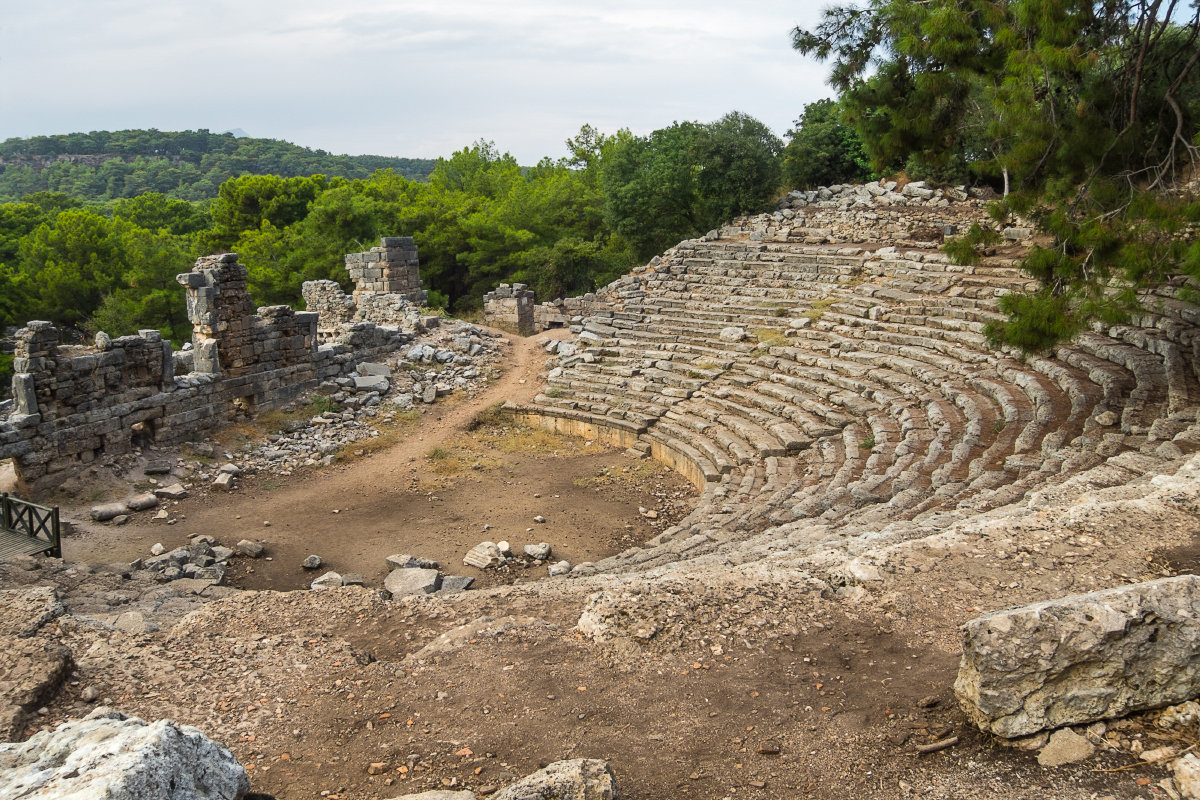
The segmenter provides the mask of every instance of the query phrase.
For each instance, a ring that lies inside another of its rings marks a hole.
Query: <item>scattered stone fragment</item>
[[[569,562],[563,560],[550,565],[548,566],[548,574],[551,576],[557,576],[569,573],[571,569]]]
[[[129,508],[123,503],[110,503],[92,507],[90,514],[92,519],[101,522],[108,521],[120,516],[128,514]]]
[[[525,545],[523,549],[526,555],[537,560],[545,560],[550,557],[552,549],[550,543],[542,542],[538,544]]]
[[[742,341],[746,336],[746,331],[742,328],[734,326],[730,326],[721,330],[719,334],[720,341],[734,343]]]
[[[342,586],[364,586],[365,582],[363,577],[361,574],[353,573],[347,573],[342,575]]]
[[[439,593],[453,593],[463,591],[469,588],[473,583],[475,579],[469,576],[443,576]]]
[[[319,569],[324,563],[322,558],[319,555],[313,554],[307,557],[303,560],[301,565],[303,569],[312,570]]]
[[[176,483],[169,486],[155,489],[153,493],[158,497],[162,499],[179,500],[186,498],[188,494],[186,489],[180,483]]]
[[[501,565],[506,561],[496,543],[485,541],[472,548],[464,557],[463,561],[464,565],[485,569]]]
[[[343,584],[343,578],[338,572],[330,571],[313,580],[309,587],[314,590],[323,590],[336,588],[340,588]]]
[[[546,522],[546,518],[540,515],[534,516],[534,522],[540,524]]]
[[[154,556],[162,555],[165,551],[165,546],[161,543],[156,543],[150,547],[150,553]]]
[[[1193,753],[1188,753],[1174,762],[1173,775],[1176,790],[1184,800],[1200,800],[1200,759]]]
[[[426,594],[435,592],[441,582],[438,571],[434,569],[415,568],[407,568],[395,569],[385,578],[384,587],[393,597],[415,594]]]
[[[220,472],[211,485],[213,489],[220,491],[227,491],[232,488],[234,481],[234,474],[227,472]]]
[[[437,562],[430,559],[420,557],[416,557],[406,554],[394,554],[385,559],[386,566],[390,569],[421,568],[424,569],[438,569],[439,566]]]
[[[135,496],[125,501],[125,505],[132,511],[142,511],[151,509],[156,507],[160,499],[151,493],[143,493]]]
[[[1041,751],[1038,756],[1038,763],[1043,766],[1050,767],[1056,767],[1084,760],[1093,755],[1095,748],[1086,738],[1075,733],[1068,728],[1064,728],[1054,732],[1051,736],[1048,743]]]
[[[238,552],[250,558],[258,559],[265,551],[265,547],[259,542],[247,539],[243,539],[236,544],[236,548]]]
[[[510,785],[493,796],[498,800],[616,800],[619,796],[616,780],[607,762],[593,759],[574,759],[554,763]]]

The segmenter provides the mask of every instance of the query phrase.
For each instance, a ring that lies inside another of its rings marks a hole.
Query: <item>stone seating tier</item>
[[[568,414],[585,414],[593,425],[616,424],[637,432],[631,447],[675,465],[705,492],[688,518],[649,544],[601,563],[609,569],[647,569],[736,547],[800,522],[819,519],[822,537],[857,524],[894,525],[909,530],[1015,503],[1122,454],[1144,458],[1146,468],[1200,447],[1195,411],[1200,392],[1195,330],[1178,302],[1128,325],[1094,330],[1044,356],[1020,358],[988,347],[984,326],[1001,318],[996,298],[1031,284],[1008,260],[960,268],[936,252],[890,248],[827,247],[743,238],[686,242],[596,295],[588,314],[570,320],[584,349],[561,362],[534,403],[517,411],[542,425]],[[739,327],[745,335],[722,336]]]

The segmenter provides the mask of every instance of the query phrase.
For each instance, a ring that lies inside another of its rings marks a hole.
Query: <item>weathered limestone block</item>
[[[507,787],[495,795],[496,800],[616,800],[619,796],[616,780],[607,762],[601,760],[580,758],[555,762]]]
[[[435,592],[441,583],[437,569],[407,568],[393,569],[384,580],[384,588],[394,597],[416,594],[426,594]]]
[[[1008,738],[1031,735],[1042,730],[1114,718],[1200,696],[1200,577],[1187,575],[1039,603],[984,615],[964,625],[964,652],[954,690],[963,709],[980,729]]]
[[[111,800],[205,800],[212,798],[241,799],[249,790],[248,775],[229,750],[194,728],[163,719],[150,724],[107,708],[97,709],[82,720],[66,722],[53,731],[40,732],[22,744],[0,744],[0,797],[34,796],[67,798],[102,797]]]

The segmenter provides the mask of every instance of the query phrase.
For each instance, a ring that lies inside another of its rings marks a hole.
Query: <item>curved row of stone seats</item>
[[[1147,467],[1175,453],[1200,450],[1194,408],[1199,389],[1194,329],[1174,317],[1160,316],[1151,327],[1126,326],[1091,332],[1047,357],[1018,360],[987,348],[983,326],[1000,318],[994,297],[1029,283],[1010,266],[956,268],[938,254],[824,250],[809,248],[789,262],[784,244],[710,242],[678,247],[662,264],[625,280],[610,294],[614,310],[576,323],[587,355],[567,359],[526,413],[546,418],[582,413],[595,425],[623,423],[634,448],[678,465],[705,492],[694,513],[655,540],[611,562],[644,568],[732,546],[742,540],[817,517],[832,537],[841,527],[911,523],[918,527],[1011,504],[1120,454]],[[755,328],[762,344],[720,338],[728,325]]]

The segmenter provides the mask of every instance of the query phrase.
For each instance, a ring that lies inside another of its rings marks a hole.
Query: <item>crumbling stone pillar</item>
[[[193,326],[192,342],[196,352],[194,364],[195,371],[233,376],[245,373],[255,364],[255,357],[251,327],[255,309],[247,289],[247,273],[234,252],[199,258],[191,272],[178,275],[176,280],[186,288],[188,317]]]
[[[354,298],[357,303],[366,295],[388,294],[401,295],[411,302],[422,306],[428,299],[421,286],[417,248],[412,237],[381,237],[380,246],[364,252],[345,255],[346,268],[355,284]]]
[[[527,289],[526,284],[516,283],[511,286],[502,284],[495,290],[484,295],[484,317],[488,324],[514,329],[522,336],[531,336],[536,332],[534,292]]]

